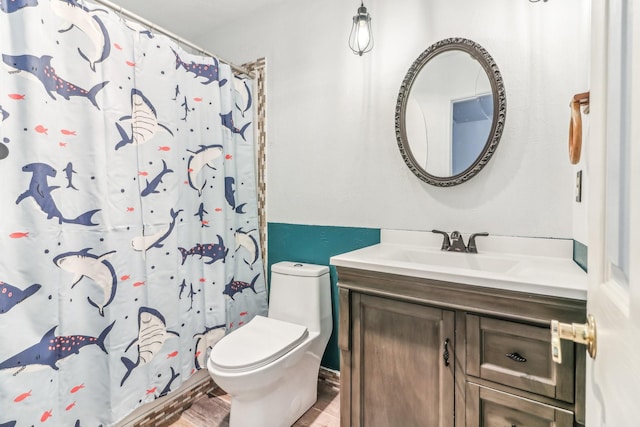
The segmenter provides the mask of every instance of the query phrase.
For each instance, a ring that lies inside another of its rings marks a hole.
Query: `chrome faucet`
[[[461,252],[467,252],[467,247],[466,247],[462,236],[459,231],[455,231],[451,232],[451,245],[448,251]]]
[[[487,236],[490,234],[485,232],[472,234],[469,238],[468,245],[465,245],[464,240],[459,231],[455,231],[451,232],[451,238],[449,238],[449,233],[435,229],[431,231],[434,233],[443,235],[443,242],[441,248],[441,250],[453,252],[478,253],[477,246],[475,241],[476,237]]]
[[[449,251],[450,245],[451,247],[449,236],[447,232],[442,231],[433,229],[432,233],[442,234],[443,236],[443,242],[441,248],[441,250],[445,251]]]
[[[485,232],[481,232],[483,233],[475,233],[470,236],[469,239],[467,247],[467,252],[470,253],[478,253],[476,243],[475,241],[476,237],[485,236],[489,236],[489,233]]]

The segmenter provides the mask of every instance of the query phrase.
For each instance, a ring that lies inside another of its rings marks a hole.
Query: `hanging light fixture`
[[[349,40],[349,46],[354,53],[362,56],[363,53],[369,52],[372,48],[374,43],[373,40],[373,35],[371,29],[371,18],[363,4],[361,1],[361,6],[358,8],[357,13],[353,18],[353,23]]]

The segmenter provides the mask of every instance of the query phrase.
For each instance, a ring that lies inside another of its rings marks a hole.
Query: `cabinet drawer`
[[[573,427],[574,414],[569,411],[485,387],[472,383],[467,383],[467,414],[466,427]]]
[[[562,341],[563,364],[557,364],[552,360],[550,343],[551,337],[549,328],[503,320],[466,314],[467,352],[467,374],[519,389],[568,402],[574,403],[574,344],[566,341]]]

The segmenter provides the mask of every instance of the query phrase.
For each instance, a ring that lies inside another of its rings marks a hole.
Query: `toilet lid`
[[[258,315],[244,326],[222,338],[211,350],[210,357],[213,364],[222,369],[229,370],[243,370],[254,369],[267,364],[285,354],[305,340],[308,335],[307,327]]]

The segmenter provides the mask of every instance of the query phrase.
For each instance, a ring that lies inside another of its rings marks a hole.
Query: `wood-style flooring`
[[[230,397],[219,388],[209,395],[198,399],[189,409],[182,413],[181,417],[169,427],[229,427]],[[294,425],[294,427],[339,427],[339,388],[330,382],[319,380],[318,385],[318,400]]]

